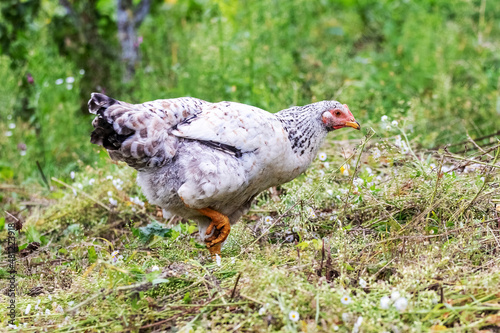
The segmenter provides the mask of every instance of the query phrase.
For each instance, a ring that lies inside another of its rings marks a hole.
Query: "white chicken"
[[[231,225],[235,223],[248,211],[255,196],[264,190],[290,181],[306,170],[329,131],[345,127],[361,128],[347,106],[335,101],[323,101],[300,107],[292,107],[273,114],[256,107],[233,102],[212,103],[191,97],[157,100],[140,104],[131,104],[119,101],[98,93],[93,93],[89,102],[89,111],[97,116],[93,121],[94,130],[91,135],[91,142],[107,149],[112,159],[126,162],[130,166],[138,170],[137,181],[149,202],[157,205],[167,212],[197,221],[199,226],[199,232],[213,257],[221,253],[221,246],[229,234]]]

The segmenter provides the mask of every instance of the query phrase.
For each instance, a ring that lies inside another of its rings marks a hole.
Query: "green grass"
[[[500,308],[499,240],[498,224],[492,199],[498,198],[499,174],[494,170],[470,165],[461,173],[460,162],[445,158],[443,168],[458,166],[457,170],[437,175],[442,156],[416,151],[417,159],[409,152],[403,155],[392,139],[381,140],[371,136],[361,156],[355,154],[349,161],[349,175],[339,172],[343,162],[342,151],[349,156],[358,144],[331,140],[323,147],[327,161],[316,160],[306,174],[279,188],[279,200],[268,191],[261,194],[249,213],[234,227],[223,249],[220,266],[209,258],[208,251],[198,243],[196,228],[191,222],[175,218],[167,222],[156,215],[155,206],[140,206],[133,197],[144,200],[134,182],[135,173],[125,166],[88,167],[63,183],[52,181],[53,189],[50,193],[45,188],[3,187],[8,211],[16,212],[25,225],[17,240],[23,245],[39,239],[43,247],[19,261],[18,323],[27,323],[27,331],[49,328],[64,331],[84,330],[113,332],[146,330],[217,331],[288,331],[327,332],[338,326],[340,332],[350,332],[361,316],[360,331],[405,331],[418,332],[431,330],[468,331],[497,327]],[[164,238],[152,234],[141,242],[141,228],[156,220],[172,229]],[[381,298],[396,291],[407,300],[408,307],[397,309],[392,302],[387,309],[381,307]],[[300,320],[295,322],[289,319],[290,310],[299,312]],[[42,287],[43,295],[27,295],[34,287]],[[124,256],[114,263],[112,251]],[[112,182],[121,179],[123,183],[118,190]],[[350,297],[348,304],[341,303],[344,296]],[[111,205],[110,196],[117,201],[117,206]],[[24,315],[28,303],[32,311]],[[358,173],[352,175],[359,160]],[[64,312],[54,312],[60,305]],[[376,146],[381,156],[374,154]]]

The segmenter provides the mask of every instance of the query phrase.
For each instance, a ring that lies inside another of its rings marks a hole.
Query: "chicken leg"
[[[212,209],[208,208],[202,209],[197,209],[197,211],[211,219],[211,222],[207,229],[205,234],[208,235],[214,230],[213,235],[204,240],[209,251],[213,257],[221,254],[221,248],[222,244],[227,238],[230,232],[230,225],[229,220],[227,216]]]

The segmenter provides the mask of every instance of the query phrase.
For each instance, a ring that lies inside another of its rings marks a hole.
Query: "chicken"
[[[212,103],[191,97],[157,100],[140,104],[129,104],[98,93],[93,93],[89,102],[89,111],[97,116],[92,122],[94,129],[91,135],[91,142],[103,146],[113,160],[123,161],[138,170],[137,181],[149,202],[159,206],[167,213],[198,221],[199,233],[213,256],[221,254],[221,246],[230,233],[231,225],[237,222],[249,209],[253,200],[261,191],[290,181],[306,170],[316,154],[328,132],[345,127],[361,128],[347,106],[335,101],[323,101],[300,107],[292,107],[273,114],[253,106],[232,102]]]

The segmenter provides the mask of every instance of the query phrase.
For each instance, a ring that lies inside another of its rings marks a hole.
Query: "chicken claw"
[[[202,209],[197,209],[200,213],[210,218],[211,222],[207,229],[205,234],[208,235],[213,231],[213,235],[204,240],[206,244],[212,256],[221,253],[221,247],[222,243],[226,240],[229,234],[231,229],[228,217],[216,211],[209,208]]]

